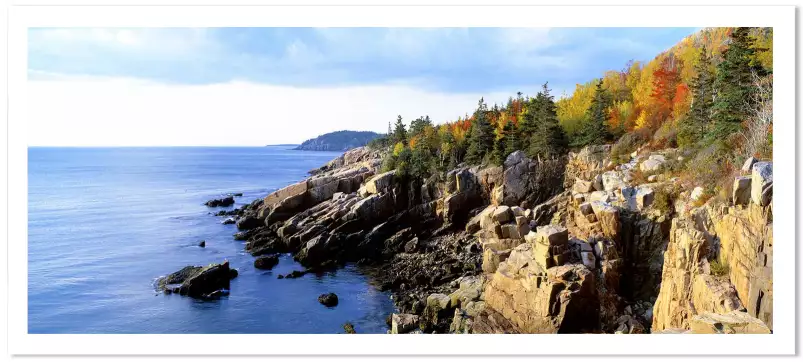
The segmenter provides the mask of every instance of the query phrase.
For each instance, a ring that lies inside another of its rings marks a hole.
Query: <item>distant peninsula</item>
[[[369,131],[354,131],[344,130],[324,134],[312,139],[306,140],[302,144],[295,148],[295,150],[316,151],[345,151],[366,145],[370,141],[382,136],[382,134]]]

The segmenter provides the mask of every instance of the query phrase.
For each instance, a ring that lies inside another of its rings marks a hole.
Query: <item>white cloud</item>
[[[83,51],[110,51],[156,57],[187,56],[203,51],[210,51],[218,47],[208,34],[209,29],[199,28],[59,28],[55,29],[47,28],[38,29],[34,28],[29,31],[29,45],[32,50],[54,53],[79,53]]]
[[[339,87],[335,88],[302,88],[262,85],[244,82],[235,82],[207,85],[176,85],[122,78],[72,77],[50,77],[28,82],[28,144],[32,146],[154,146],[219,145],[252,146],[281,143],[296,143],[323,133],[343,129],[385,132],[388,123],[395,120],[397,114],[402,114],[407,124],[413,118],[427,114],[437,122],[452,120],[473,110],[482,94],[450,94],[424,91],[404,85]],[[506,101],[508,94],[484,94],[487,103]]]

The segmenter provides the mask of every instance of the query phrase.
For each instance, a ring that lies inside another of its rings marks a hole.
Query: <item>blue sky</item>
[[[184,84],[205,84],[241,80],[270,84],[307,87],[402,83],[447,92],[512,92],[548,81],[561,86],[587,81],[610,69],[621,69],[629,59],[648,60],[695,30],[688,28],[438,28],[431,29],[401,28],[242,28],[164,29],[35,29],[30,31],[29,69],[38,72],[129,77]]]
[[[38,116],[44,118],[56,118],[64,112],[80,112],[84,118],[94,104],[87,94],[108,94],[122,82],[129,82],[129,87],[120,90],[120,99],[107,101],[124,108],[135,102],[144,106],[155,101],[144,98],[134,101],[124,91],[138,86],[157,87],[168,97],[184,97],[172,103],[192,103],[188,96],[197,93],[220,102],[242,102],[228,97],[248,87],[253,92],[263,92],[262,104],[239,104],[243,107],[278,109],[305,102],[288,98],[274,104],[270,98],[291,93],[301,98],[329,96],[350,104],[334,116],[336,124],[323,124],[314,116],[298,119],[311,125],[307,132],[286,131],[278,142],[297,142],[327,130],[357,128],[381,131],[387,128],[385,120],[401,113],[407,120],[425,113],[438,116],[437,122],[450,120],[471,111],[480,95],[493,102],[503,102],[518,91],[533,95],[546,80],[557,95],[601,75],[604,71],[623,68],[628,60],[649,60],[696,30],[692,28],[225,28],[60,28],[29,29],[29,79],[35,91],[54,98],[73,97],[70,108]],[[194,117],[221,111],[196,109],[206,107],[197,98]],[[230,142],[261,143],[263,139],[236,139]],[[58,99],[34,98],[40,103],[63,103]],[[211,135],[198,138],[203,145],[214,141]],[[144,140],[122,139],[123,144],[141,144]],[[61,142],[55,137],[35,143]],[[351,100],[358,94],[363,94],[363,102]],[[354,110],[369,104],[377,109]],[[161,112],[139,117],[158,117]],[[428,104],[432,99],[439,99],[442,103]],[[171,103],[160,103],[161,111]],[[220,92],[216,98],[207,92]],[[192,139],[179,142],[194,144]]]

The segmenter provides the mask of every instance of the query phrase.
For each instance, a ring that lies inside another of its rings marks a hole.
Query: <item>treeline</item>
[[[520,92],[506,104],[489,107],[482,98],[474,112],[453,122],[436,125],[426,116],[415,119],[406,127],[400,115],[387,137],[372,141],[372,147],[387,147],[388,153],[383,164],[385,169],[396,169],[403,175],[425,178],[456,167],[461,164],[501,164],[512,151],[521,150],[534,159],[560,156],[569,149],[592,144],[615,143],[614,151],[623,155],[642,145],[658,148],[679,146],[696,152],[704,149],[709,162],[719,163],[717,167],[733,164],[745,155],[771,157],[772,35],[772,28],[709,28],[688,37],[646,64],[631,61],[623,70],[606,72],[603,77],[577,86],[574,92],[556,101],[546,83],[534,97],[524,97]]]

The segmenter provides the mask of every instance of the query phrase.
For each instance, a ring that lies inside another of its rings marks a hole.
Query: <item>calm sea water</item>
[[[320,276],[309,274],[301,278],[279,280],[275,276],[302,268],[288,255],[271,272],[253,269],[253,258],[243,251],[243,242],[232,239],[236,226],[219,224],[223,218],[211,215],[221,208],[210,209],[203,205],[206,200],[228,193],[243,192],[235,208],[305,177],[307,171],[335,158],[338,153],[293,151],[286,146],[249,148],[30,148],[28,156],[29,222],[28,333],[343,333],[342,324],[351,321],[358,333],[385,333],[385,317],[395,309],[388,294],[377,291],[353,266]],[[152,283],[156,277],[174,272],[187,265],[203,265],[228,259],[240,275],[232,281],[230,296],[214,301],[198,301],[184,296],[155,294]],[[341,301],[337,307],[327,308],[317,302],[318,295],[335,292]],[[198,240],[206,240],[206,248],[197,247]]]

